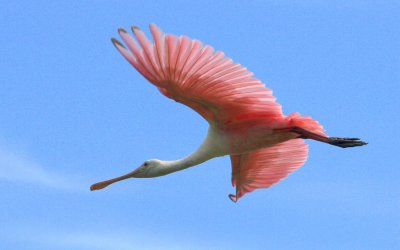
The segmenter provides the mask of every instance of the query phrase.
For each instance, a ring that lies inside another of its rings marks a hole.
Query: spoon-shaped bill
[[[108,186],[109,185],[114,183],[120,181],[130,178],[134,177],[138,172],[138,170],[135,170],[127,174],[123,175],[122,176],[107,180],[96,183],[90,186],[90,190],[93,191],[102,189]]]

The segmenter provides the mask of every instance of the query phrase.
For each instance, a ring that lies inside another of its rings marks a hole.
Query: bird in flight
[[[129,178],[149,178],[162,176],[200,164],[215,157],[230,155],[232,173],[231,182],[236,189],[235,194],[230,194],[229,198],[235,202],[245,194],[259,188],[268,188],[301,166],[306,161],[308,149],[304,139],[310,139],[344,148],[367,145],[358,138],[328,137],[319,123],[309,117],[295,113],[285,116],[269,89],[243,66],[234,62],[220,51],[216,51],[210,46],[184,36],[177,37],[169,34],[163,34],[156,25],[151,24],[150,29],[154,42],[150,42],[142,31],[136,26],[131,27],[136,40],[123,29],[117,30],[126,46],[113,37],[111,42],[127,61],[165,96],[189,107],[201,115],[209,124],[208,133],[198,149],[188,156],[178,160],[166,161],[155,159],[148,160],[132,172],[119,177],[93,184],[90,190],[99,190],[113,183]]]

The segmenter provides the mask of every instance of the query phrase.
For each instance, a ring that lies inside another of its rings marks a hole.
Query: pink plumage
[[[120,30],[120,35],[131,51],[126,50],[120,43],[114,43],[123,56],[147,79],[161,90],[164,95],[192,108],[205,118],[208,122],[222,125],[252,114],[257,116],[262,115],[270,117],[282,117],[281,106],[276,103],[271,90],[267,89],[260,81],[252,77],[252,73],[247,70],[239,64],[235,64],[221,52],[216,52],[209,46],[202,45],[199,41],[190,39],[184,36],[178,37],[171,35],[163,35],[155,25],[150,25],[150,29],[153,35],[155,43],[149,43],[142,31],[134,27],[133,31],[143,49],[139,49],[137,43],[125,31]]]
[[[258,188],[267,188],[280,180],[301,166],[305,161],[307,157],[307,146],[302,139],[294,139],[292,140],[286,141],[273,146],[260,149],[246,154],[236,155],[231,155],[232,173],[232,185],[236,187],[236,195],[229,195],[232,201],[236,202],[241,196]]]
[[[331,138],[326,136],[321,125],[313,119],[294,113],[288,116],[283,115],[280,105],[276,103],[271,90],[267,88],[244,67],[234,62],[219,51],[215,51],[212,47],[184,36],[164,35],[156,25],[150,24],[150,30],[155,43],[150,42],[142,31],[134,26],[132,30],[136,38],[137,42],[123,29],[118,30],[121,37],[127,46],[127,49],[117,39],[112,39],[113,43],[117,49],[133,66],[137,71],[158,88],[163,95],[188,106],[200,114],[211,125],[205,140],[196,152],[183,159],[175,161],[166,161],[154,160],[146,161],[141,167],[129,174],[92,185],[91,190],[101,189],[114,182],[131,177],[154,177],[164,175],[196,165],[214,157],[230,155],[232,164],[232,183],[236,188],[236,194],[228,196],[235,202],[245,194],[259,188],[267,188],[297,169],[304,163],[307,157],[307,146],[302,139],[312,139],[342,147],[359,146],[366,144],[355,138]]]

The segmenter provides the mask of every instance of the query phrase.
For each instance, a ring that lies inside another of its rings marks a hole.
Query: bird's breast
[[[293,133],[287,132],[283,132],[275,129],[268,126],[254,126],[252,127],[245,127],[241,129],[226,132],[226,136],[229,146],[229,154],[241,154],[250,152],[265,147],[269,147],[288,140],[293,139],[297,136]]]

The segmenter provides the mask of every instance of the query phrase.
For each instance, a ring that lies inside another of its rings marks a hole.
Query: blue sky
[[[400,92],[400,1],[324,1],[303,1],[66,1],[4,1],[0,10],[0,72],[0,249],[400,249],[400,193],[398,156]],[[310,141],[310,157],[303,167],[275,186],[248,194],[234,205],[226,196],[231,193],[229,157],[215,159],[185,171],[154,179],[133,179],[116,184],[102,191],[90,192],[89,187],[92,183],[130,171],[147,159],[156,158],[168,160],[181,158],[195,149],[207,131],[207,123],[195,112],[165,98],[139,75],[118,53],[109,41],[119,27],[139,26],[148,34],[148,23],[156,23],[164,32],[188,35],[214,47],[248,68],[273,91],[286,114],[296,111],[317,119],[331,136],[357,136],[369,142],[367,147],[343,149]]]

